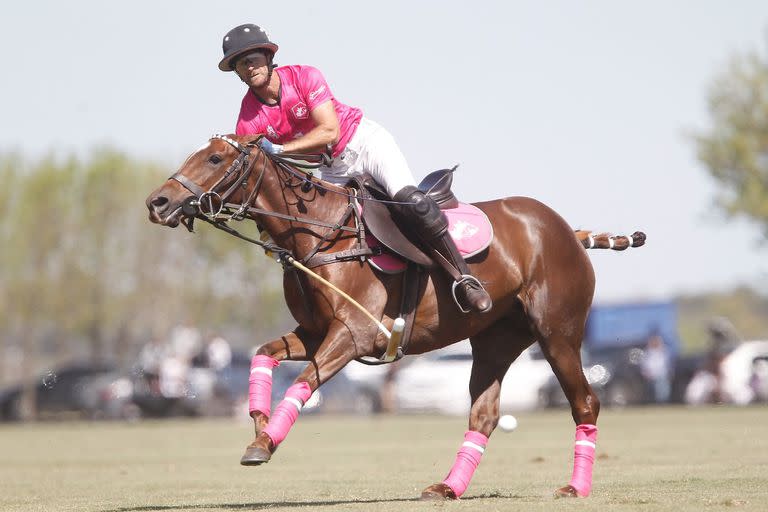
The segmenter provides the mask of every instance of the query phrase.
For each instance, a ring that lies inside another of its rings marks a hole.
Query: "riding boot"
[[[395,211],[405,220],[409,229],[434,252],[433,257],[449,274],[455,280],[452,290],[455,302],[463,312],[488,312],[492,307],[492,300],[482,285],[471,273],[448,231],[448,220],[434,200],[416,187],[408,185],[395,194],[394,200],[400,203],[393,206]]]

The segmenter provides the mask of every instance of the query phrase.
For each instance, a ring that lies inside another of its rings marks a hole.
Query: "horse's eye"
[[[209,162],[213,164],[217,164],[221,162],[222,161],[222,157],[221,156],[217,154],[214,154],[209,157]]]

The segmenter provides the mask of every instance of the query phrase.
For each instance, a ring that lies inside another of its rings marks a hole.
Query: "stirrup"
[[[456,294],[456,288],[460,285],[466,282],[473,282],[477,284],[479,288],[484,289],[482,285],[478,279],[471,275],[463,274],[459,280],[454,282],[451,289],[454,302],[462,313],[469,313],[473,310],[469,308],[464,308],[459,301]]]

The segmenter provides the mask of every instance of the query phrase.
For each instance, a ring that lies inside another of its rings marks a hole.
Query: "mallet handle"
[[[372,321],[376,324],[378,328],[387,338],[390,342],[387,349],[387,357],[389,357],[389,352],[391,348],[393,335],[388,329],[365,308],[346,293],[322,277],[315,273],[293,258],[289,256],[286,260],[292,265],[318,280],[338,293],[361,311]],[[395,355],[398,345],[399,347],[399,335],[398,337],[397,344],[394,345]],[[399,334],[402,335],[402,328]],[[394,359],[394,354],[391,359]]]

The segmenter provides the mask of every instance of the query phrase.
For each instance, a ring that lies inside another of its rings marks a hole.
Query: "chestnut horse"
[[[590,493],[599,402],[581,370],[580,347],[596,281],[585,247],[622,249],[643,244],[643,233],[627,237],[592,236],[589,232],[574,231],[554,210],[529,197],[510,197],[475,204],[494,225],[494,238],[489,248],[467,260],[473,275],[482,282],[494,302],[491,312],[461,314],[451,297],[451,281],[440,268],[428,269],[420,294],[407,354],[420,354],[469,338],[474,356],[469,386],[471,401],[468,432],[447,478],[424,489],[421,497],[435,499],[458,498],[465,490],[499,418],[500,384],[512,362],[537,340],[567,398],[577,427],[573,474],[570,483],[556,491],[557,496],[585,496]],[[257,146],[258,136],[241,137],[217,135],[188,157],[176,174],[150,194],[146,202],[151,222],[171,227],[207,216],[209,221],[223,204],[239,206],[234,219],[251,218],[280,247],[298,261],[315,253],[327,254],[354,249],[357,243],[356,217],[349,215],[351,189],[335,186],[277,162]],[[370,320],[339,293],[291,268],[283,274],[286,304],[298,324],[295,329],[260,346],[253,359],[250,385],[251,411],[256,427],[256,438],[247,448],[241,464],[254,465],[267,462],[289,431],[307,397],[351,361],[362,356],[380,356],[387,348],[387,339]],[[383,274],[359,258],[316,267],[317,274],[349,295],[390,328],[398,315],[403,284],[402,276]],[[281,359],[310,361],[274,412],[270,413],[271,372]]]

